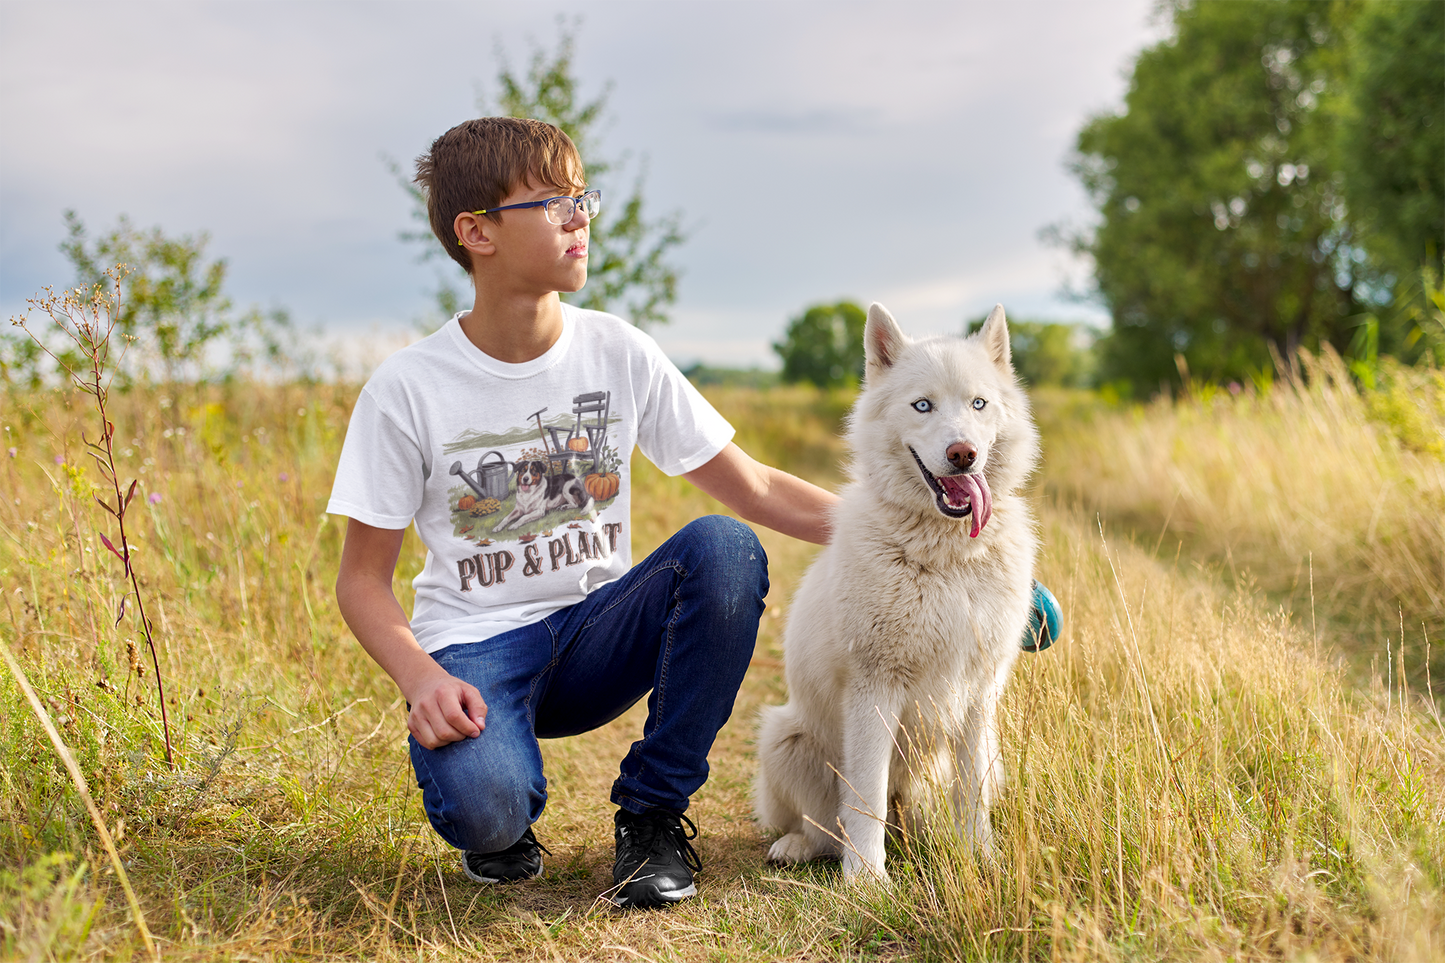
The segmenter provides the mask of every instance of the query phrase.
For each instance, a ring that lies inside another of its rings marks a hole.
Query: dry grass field
[[[344,521],[322,514],[355,386],[243,385],[135,390],[110,397],[122,474],[141,479],[132,517],[134,561],[157,632],[177,764],[166,767],[152,671],[133,614],[115,623],[123,570],[99,539],[112,521],[90,498],[96,478],[79,436],[96,422],[78,394],[6,394],[0,494],[0,637],[20,662],[89,784],[160,957],[169,960],[1400,960],[1445,960],[1445,726],[1424,689],[1429,644],[1439,646],[1445,563],[1440,451],[1429,446],[1445,424],[1439,381],[1408,388],[1402,398],[1365,397],[1325,370],[1304,389],[1195,394],[1185,401],[1116,409],[1082,393],[1038,396],[1046,452],[1036,497],[1045,543],[1040,574],[1064,606],[1065,637],[1049,651],[1023,658],[1005,699],[1003,740],[1009,787],[994,815],[1001,863],[982,865],[943,831],[901,841],[891,850],[892,887],[845,887],[832,865],[782,870],[764,864],[765,840],[750,819],[751,737],[758,706],[782,700],[781,626],[812,547],[763,531],[774,583],[753,666],[690,814],[700,827],[700,896],[666,913],[621,913],[601,901],[613,859],[607,786],[642,721],[638,708],[598,732],[544,744],[552,801],[536,832],[552,853],[544,879],[505,889],[477,888],[426,825],[405,752],[404,710],[396,690],[350,638],[331,597]],[[0,673],[0,958],[26,960],[147,959],[145,940],[80,797],[9,670]],[[837,427],[851,397],[799,389],[712,391],[750,453],[830,487],[841,479]],[[639,558],[689,517],[719,509],[703,495],[635,460],[634,550]],[[395,586],[405,605],[421,557],[410,535]]]
[[[1042,473],[1043,488],[1054,500],[1131,532],[1162,556],[1176,555],[1206,563],[1232,584],[1253,583],[1304,622],[1328,620],[1332,637],[1351,655],[1357,682],[1388,672],[1386,647],[1405,646],[1412,682],[1424,686],[1427,640],[1433,640],[1433,678],[1445,683],[1445,543],[1445,373],[1386,365],[1377,390],[1362,393],[1354,387],[1343,363],[1332,351],[1319,359],[1304,354],[1296,383],[1236,393],[1205,386],[1178,403],[1166,400],[1114,413],[1086,393],[1044,397],[1040,412],[1055,442]]]

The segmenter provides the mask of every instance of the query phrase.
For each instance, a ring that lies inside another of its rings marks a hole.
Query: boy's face
[[[482,218],[483,231],[494,246],[489,273],[520,293],[576,292],[586,285],[590,220],[579,204],[571,219],[563,225],[552,224],[542,207],[507,211],[500,216],[501,223],[489,218]],[[553,186],[538,187],[525,183],[501,201],[498,207],[581,193]]]

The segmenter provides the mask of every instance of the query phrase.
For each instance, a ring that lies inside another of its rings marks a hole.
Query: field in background
[[[1317,358],[1301,355],[1302,369],[1283,383],[1234,391],[1203,385],[1181,398],[1115,410],[1088,393],[1041,392],[1038,415],[1050,442],[1040,477],[1041,489],[1052,501],[1130,535],[1161,557],[1176,557],[1204,565],[1233,584],[1256,586],[1303,625],[1320,624],[1338,652],[1350,658],[1356,682],[1387,672],[1391,653],[1403,649],[1411,680],[1424,692],[1428,664],[1437,700],[1445,698],[1445,373],[1386,365],[1376,391],[1358,391],[1337,354]]]
[[[750,819],[751,731],[758,706],[783,699],[780,635],[792,590],[814,549],[764,530],[774,583],[753,666],[691,814],[701,828],[702,896],[668,913],[619,914],[596,900],[611,882],[610,785],[617,761],[640,729],[640,709],[592,734],[544,744],[552,802],[536,830],[552,853],[545,880],[499,891],[475,888],[426,826],[406,757],[403,708],[394,688],[350,639],[330,594],[344,524],[322,513],[354,388],[234,386],[112,396],[119,447],[146,500],[135,559],[159,630],[179,766],[163,766],[153,684],[132,620],[113,625],[121,571],[99,540],[108,517],[93,504],[79,434],[94,422],[77,399],[7,396],[0,515],[1,634],[32,676],[116,835],[149,925],[166,959],[1140,959],[1445,959],[1445,732],[1419,688],[1425,641],[1439,642],[1439,459],[1429,446],[1437,384],[1368,399],[1323,376],[1309,392],[1197,393],[1181,403],[1114,409],[1083,393],[1039,397],[1046,452],[1037,501],[1046,540],[1040,575],[1063,603],[1067,635],[1051,651],[1023,659],[1004,702],[1004,748],[1010,787],[995,814],[1002,864],[982,866],[941,832],[893,848],[894,888],[844,888],[832,866],[783,871],[762,864],[765,842]],[[133,958],[142,944],[75,792],[8,672],[0,674],[0,958]],[[846,393],[708,388],[749,452],[831,487],[839,483],[837,425],[852,399]],[[634,550],[639,558],[687,519],[718,506],[634,460]],[[395,585],[405,605],[421,558],[410,534]],[[1372,677],[1338,665],[1333,655],[1378,645]],[[1314,568],[1314,609],[1299,577],[1302,554]]]

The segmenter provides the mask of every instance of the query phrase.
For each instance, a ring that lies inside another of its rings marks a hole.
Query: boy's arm
[[[420,744],[429,749],[481,734],[487,709],[477,688],[445,672],[417,642],[404,612],[390,588],[406,530],[379,529],[350,518],[335,590],[341,613],[360,644],[394,680],[411,707],[407,727]]]
[[[831,510],[839,500],[836,495],[780,470],[757,462],[731,441],[720,453],[707,463],[683,476],[702,490],[737,512],[744,518],[788,535],[825,545],[831,537]]]

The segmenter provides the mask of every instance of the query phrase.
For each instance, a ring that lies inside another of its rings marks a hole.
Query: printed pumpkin
[[[584,485],[595,501],[604,501],[613,497],[618,492],[620,481],[618,475],[612,472],[588,474],[584,479]]]
[[[588,438],[579,436],[568,439],[567,446],[569,450],[581,452],[588,450]]]
[[[476,503],[476,499],[472,495],[468,494],[461,497],[457,504],[457,510],[465,512],[471,510]]]

